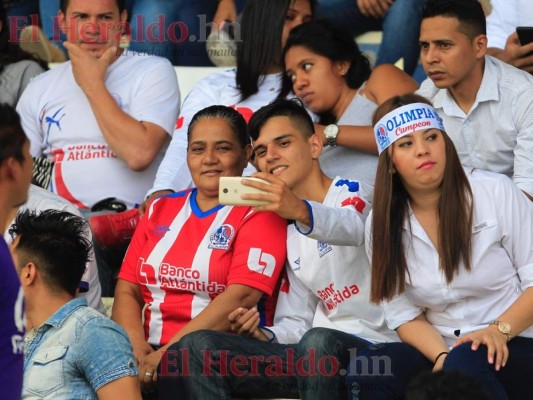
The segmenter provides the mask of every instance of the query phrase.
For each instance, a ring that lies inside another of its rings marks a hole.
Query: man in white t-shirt
[[[169,349],[160,366],[159,393],[161,399],[171,398],[171,394],[184,391],[186,395],[206,399],[262,397],[266,393],[272,397],[296,397],[321,399],[340,398],[344,379],[342,368],[346,368],[351,349],[362,350],[371,344],[398,340],[396,334],[386,328],[382,308],[369,302],[370,282],[370,267],[364,248],[364,222],[371,208],[372,188],[364,183],[326,176],[320,167],[319,158],[323,145],[320,137],[314,133],[313,123],[303,106],[295,101],[280,99],[256,111],[249,122],[249,131],[254,143],[254,163],[261,172],[253,174],[269,183],[260,183],[244,179],[243,183],[264,190],[266,194],[247,194],[243,198],[264,201],[268,204],[254,207],[255,211],[272,211],[291,221],[287,234],[287,280],[281,286],[273,326],[266,329],[256,329],[259,323],[257,310],[236,309],[229,317],[234,331],[251,336],[255,339],[219,332],[201,331],[188,335]],[[189,373],[186,377],[172,365],[174,354],[188,351],[190,360]],[[326,358],[329,362],[326,373],[306,375],[300,368],[302,363],[313,370],[322,371]],[[203,373],[195,373],[198,366]]]
[[[114,197],[129,208],[141,203],[147,190],[151,186],[165,147],[171,136],[178,116],[179,90],[174,69],[166,59],[122,50],[118,46],[127,16],[123,0],[62,0],[58,16],[60,24],[68,39],[65,45],[71,60],[33,79],[18,104],[24,129],[31,142],[31,152],[34,157],[44,156],[54,162],[50,190],[65,198],[81,209],[89,209],[96,203],[108,197]]]
[[[493,56],[516,67],[533,74],[533,42],[528,44],[520,42],[519,38],[516,32],[516,27],[533,27],[533,2],[530,0],[491,0],[492,10],[487,19],[488,54]]]
[[[69,61],[41,75],[29,84],[18,104],[23,126],[31,144],[30,151],[34,157],[44,157],[54,162],[49,190],[66,199],[82,210],[99,210],[122,211],[132,209],[143,201],[146,192],[152,185],[157,169],[174,129],[178,113],[180,97],[175,71],[169,61],[163,58],[122,50],[118,46],[127,16],[124,0],[62,0],[60,4],[59,22],[67,37],[66,47],[69,53]],[[117,249],[102,252],[97,245],[95,250],[104,296],[113,296],[113,276],[120,265],[126,246],[117,244]],[[131,237],[134,225],[121,214],[108,232],[126,232],[116,236]],[[93,231],[96,243],[101,243],[100,237],[107,230]]]

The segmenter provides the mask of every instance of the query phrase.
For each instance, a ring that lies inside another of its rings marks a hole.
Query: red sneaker
[[[92,232],[94,240],[102,247],[107,248],[114,248],[128,245],[139,222],[140,218],[138,209],[133,209],[124,212],[96,215],[89,217],[88,222]]]

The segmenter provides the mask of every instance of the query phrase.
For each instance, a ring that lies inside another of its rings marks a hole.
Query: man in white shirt
[[[31,143],[30,151],[34,157],[44,157],[54,163],[49,190],[68,200],[81,210],[95,210],[123,211],[143,202],[145,193],[151,186],[177,120],[180,97],[175,71],[169,61],[163,58],[123,50],[118,47],[127,17],[124,0],[61,0],[58,17],[61,27],[66,33],[67,39],[65,46],[69,53],[70,61],[48,71],[31,81],[17,105],[24,129]],[[96,245],[95,251],[105,296],[112,296],[114,283],[112,278],[123,257],[125,246],[117,246],[117,250],[104,252]],[[127,225],[120,216],[115,225]],[[94,232],[95,240],[98,244],[100,232]],[[111,198],[115,203],[104,202]]]
[[[505,174],[512,179],[519,188],[529,196],[533,195],[533,102],[533,77],[495,58],[486,55],[487,45],[485,18],[481,5],[477,0],[430,0],[425,8],[421,28],[420,39],[422,64],[429,78],[423,82],[417,93],[431,100],[442,119],[448,133],[455,145],[463,165]]]
[[[491,0],[492,11],[487,18],[488,54],[508,63],[529,73],[533,73],[533,42],[528,44],[521,43],[516,32],[516,27],[533,27],[533,2],[530,0]]]
[[[31,152],[34,157],[44,156],[55,162],[50,190],[65,198],[81,209],[90,209],[95,203],[112,196],[130,208],[143,201],[145,193],[152,183],[164,150],[174,129],[178,113],[179,91],[174,69],[166,59],[122,50],[119,43],[127,16],[123,0],[62,0],[58,16],[60,24],[67,36],[66,47],[69,53],[70,61],[50,70],[31,82],[18,104],[24,129],[31,142]]]

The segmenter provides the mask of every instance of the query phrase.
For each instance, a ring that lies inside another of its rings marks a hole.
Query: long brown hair
[[[379,158],[376,176],[373,202],[371,246],[372,250],[372,268],[371,301],[378,302],[385,299],[389,300],[396,295],[404,292],[406,276],[409,272],[406,260],[405,250],[409,244],[403,233],[404,222],[408,217],[408,209],[409,195],[398,174],[394,172],[392,158],[388,151],[383,151]],[[440,268],[444,273],[448,284],[458,272],[461,260],[467,270],[471,270],[472,212],[472,191],[452,141],[444,131],[442,131],[445,145],[446,161],[438,206],[438,228]],[[391,98],[378,107],[373,116],[373,124],[380,120],[383,116],[397,108],[408,104],[420,102],[432,105],[428,100],[418,95],[410,94]]]

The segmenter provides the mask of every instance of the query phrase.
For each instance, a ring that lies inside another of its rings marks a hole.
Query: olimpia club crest
[[[208,246],[209,249],[218,249],[227,250],[229,249],[229,245],[235,233],[235,230],[233,226],[228,224],[224,224],[218,228],[215,232],[211,234],[210,239],[210,243]]]
[[[375,138],[378,148],[380,154],[395,141],[404,136],[419,130],[425,130],[433,128],[441,130],[445,130],[442,120],[433,107],[424,103],[412,103],[393,110],[381,118],[374,127]]]

